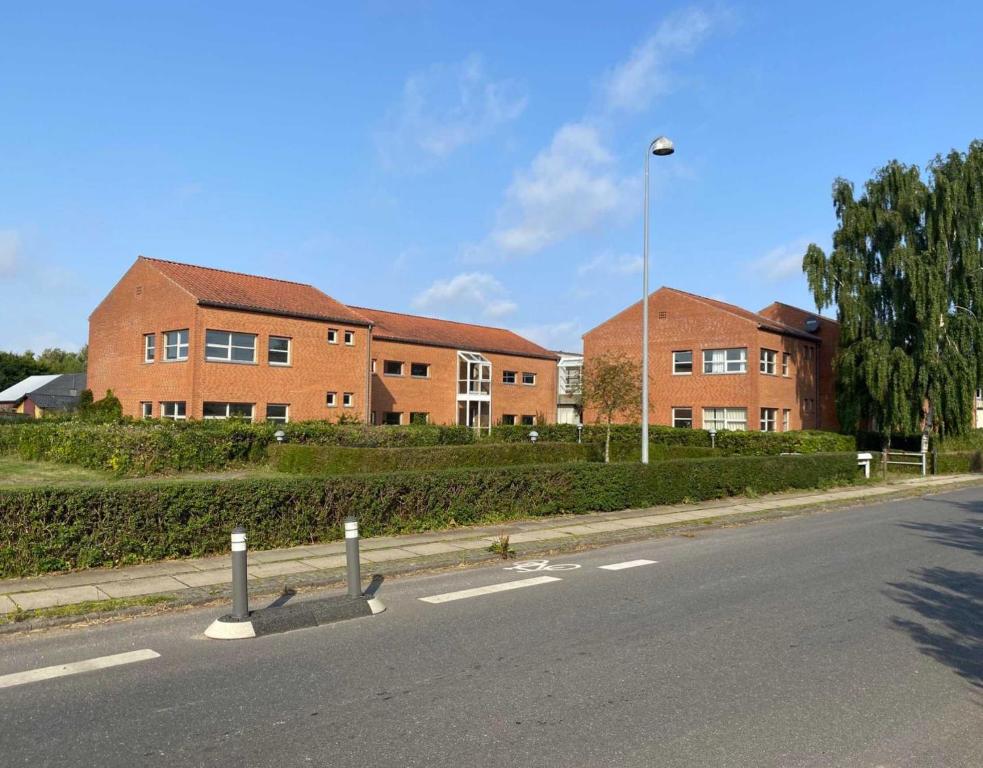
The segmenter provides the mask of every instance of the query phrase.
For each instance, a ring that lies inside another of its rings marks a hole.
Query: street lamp
[[[643,301],[642,380],[642,431],[641,460],[643,464],[649,464],[649,444],[648,440],[649,424],[649,388],[648,384],[649,374],[649,303],[648,299],[649,293],[649,162],[650,155],[665,156],[673,154],[674,150],[673,142],[666,137],[660,136],[651,142],[645,155],[644,174],[644,227],[643,260]]]
[[[533,430],[533,431],[529,432],[528,436],[531,442],[531,443],[535,444],[538,439],[539,435],[537,431]]]

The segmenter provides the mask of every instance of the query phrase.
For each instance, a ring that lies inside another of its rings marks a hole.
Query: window
[[[815,405],[814,400],[806,397],[803,401],[803,411],[808,414],[813,413]]]
[[[672,421],[673,427],[680,428],[692,428],[692,407],[672,407]]]
[[[182,401],[178,402],[160,402],[160,416],[162,419],[181,420],[186,420],[186,403]]]
[[[329,407],[336,407],[336,392],[326,392],[326,405]]]
[[[144,334],[144,362],[151,363],[155,361],[156,340],[156,334]]]
[[[775,375],[776,369],[777,351],[766,349],[760,349],[760,373],[768,375]]]
[[[691,349],[686,351],[673,351],[673,375],[690,375],[693,370],[693,357]]]
[[[252,421],[253,417],[254,405],[247,403],[231,403],[205,402],[203,405],[203,418],[207,420],[218,420],[232,418],[238,418],[248,421]]]
[[[291,361],[291,339],[286,337],[280,337],[270,336],[268,343],[268,363],[271,365],[283,366],[290,365]]]
[[[429,413],[425,412],[410,412],[410,424],[415,424],[424,425],[429,423]]]
[[[343,399],[342,403],[343,407],[348,408],[353,407],[354,403],[354,394],[350,392],[344,392],[343,395]]]
[[[327,342],[330,344],[337,344],[337,339],[338,333],[337,329],[331,329],[329,328],[327,332]]]
[[[790,354],[786,352],[782,352],[782,377],[789,377],[790,361]]]
[[[144,419],[149,419],[153,417],[153,406],[152,402],[141,402],[141,417]]]
[[[773,408],[760,408],[760,430],[764,432],[776,432],[777,409]]]
[[[535,419],[533,415],[521,415],[521,425],[534,425]]]
[[[536,374],[529,372],[523,372],[522,377],[522,383],[525,385],[535,385],[536,381]]]
[[[704,350],[703,354],[704,374],[724,374],[745,373],[747,369],[747,348],[734,348],[732,349],[716,349]]]
[[[782,416],[782,431],[786,432],[790,431],[790,409],[783,409]]]
[[[267,404],[266,409],[266,422],[287,423],[288,421],[288,416],[289,406],[285,404]]]
[[[375,411],[371,411],[370,418],[370,422],[373,426],[377,424],[377,415]]]
[[[170,331],[164,333],[164,349],[165,351],[164,360],[169,361],[174,361],[187,360],[189,348],[189,331],[185,328],[184,330]]]
[[[241,363],[256,363],[256,335],[251,334],[211,330],[206,330],[206,344],[205,359],[211,361],[219,361]]]
[[[348,330],[344,330],[344,343],[349,346],[353,346],[355,336],[354,331]]]
[[[506,414],[502,416],[502,425],[516,425],[516,415]]]
[[[375,375],[377,368],[377,363],[376,359],[372,359],[371,362],[371,373]]]
[[[401,424],[401,412],[383,412],[383,419],[382,423],[386,425],[397,425]]]
[[[503,384],[516,384],[516,371],[503,370],[502,379]]]
[[[384,375],[393,376],[402,376],[403,374],[404,363],[400,361],[385,360],[383,368]]]
[[[411,376],[419,378],[428,378],[430,374],[430,365],[425,363],[411,363]]]
[[[703,408],[703,428],[710,430],[726,430],[745,431],[747,427],[747,408]]]

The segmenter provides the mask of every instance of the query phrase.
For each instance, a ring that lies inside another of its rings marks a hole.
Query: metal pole
[[[651,143],[646,151],[644,168],[643,265],[643,288],[642,307],[643,311],[642,328],[642,410],[641,461],[644,465],[649,463],[649,387],[648,383],[649,353],[649,245],[649,157],[652,153]]]
[[[247,557],[246,532],[243,526],[239,526],[233,530],[231,536],[233,607],[232,618],[239,620],[246,620],[249,616],[247,576]]]
[[[359,544],[359,535],[357,518],[349,517],[344,523],[346,546],[348,597],[353,598],[358,598],[362,596],[360,573]]]

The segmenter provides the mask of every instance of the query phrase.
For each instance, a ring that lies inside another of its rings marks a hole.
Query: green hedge
[[[277,470],[285,473],[326,475],[408,470],[495,467],[534,464],[552,464],[603,460],[603,450],[595,444],[557,443],[527,443],[516,443],[457,445],[414,448],[357,448],[287,444],[270,446],[269,453],[271,465]]]
[[[748,492],[756,494],[853,482],[858,476],[854,454],[818,454],[803,456],[678,460],[647,465],[583,463],[579,464],[338,476],[329,478],[285,478],[226,481],[173,481],[0,489],[0,577],[14,577],[51,571],[214,554],[226,551],[230,529],[245,524],[254,550],[339,539],[341,522],[349,515],[357,515],[365,536],[386,535],[555,514],[613,510],[724,497]]]
[[[983,451],[976,450],[974,451],[965,451],[941,452],[937,454],[936,474],[954,474],[983,472]]]

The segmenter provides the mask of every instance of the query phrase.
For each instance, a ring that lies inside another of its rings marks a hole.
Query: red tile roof
[[[375,326],[372,333],[373,339],[423,344],[432,346],[447,347],[467,351],[508,354],[517,356],[557,360],[558,355],[510,331],[504,329],[353,306],[355,311],[369,319]]]
[[[715,308],[729,313],[756,324],[762,329],[785,335],[790,335],[802,338],[814,339],[818,337],[801,329],[790,326],[762,315],[731,304],[672,288],[664,287],[660,290],[671,291],[678,294],[683,295]]]
[[[144,257],[140,257],[196,298],[199,304],[234,309],[363,325],[369,325],[368,320],[311,285]]]

